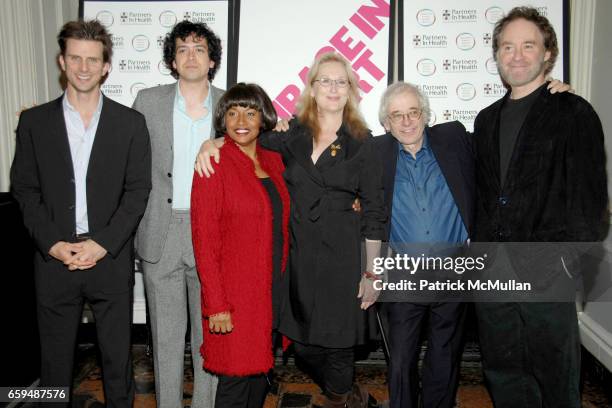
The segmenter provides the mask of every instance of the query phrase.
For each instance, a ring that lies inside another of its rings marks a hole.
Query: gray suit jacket
[[[134,102],[133,108],[142,113],[145,117],[150,136],[152,155],[152,188],[147,207],[138,229],[136,237],[136,250],[139,257],[148,262],[155,263],[159,261],[163,252],[170,221],[172,209],[171,199],[173,195],[172,171],[173,167],[173,113],[177,83],[140,90]],[[210,90],[214,108],[224,91],[211,85]],[[215,135],[213,129],[211,136]]]

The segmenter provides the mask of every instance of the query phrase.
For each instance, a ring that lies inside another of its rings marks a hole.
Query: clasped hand
[[[57,259],[66,265],[70,271],[89,269],[96,265],[98,261],[104,257],[107,253],[105,249],[97,243],[91,239],[86,240],[86,241],[75,243],[60,241],[53,245],[49,251],[49,255]]]

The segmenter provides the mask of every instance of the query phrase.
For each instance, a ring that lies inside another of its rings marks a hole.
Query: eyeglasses
[[[405,118],[407,118],[411,120],[417,120],[421,118],[422,112],[421,110],[412,110],[407,113],[405,113],[395,112],[387,116],[392,123],[397,124],[401,123]]]
[[[319,82],[319,83],[322,87],[327,88],[331,87],[333,83],[338,88],[344,88],[348,86],[350,82],[346,79],[339,79],[333,80],[329,78],[322,78],[314,81],[315,82]]]

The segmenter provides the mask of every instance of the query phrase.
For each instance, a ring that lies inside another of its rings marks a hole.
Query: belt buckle
[[[87,240],[91,238],[91,237],[88,233],[84,233],[82,234],[76,234],[75,237],[76,242],[82,242]]]

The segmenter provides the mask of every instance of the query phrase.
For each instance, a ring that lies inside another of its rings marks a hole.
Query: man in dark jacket
[[[415,253],[414,246],[438,244],[463,245],[467,240],[473,226],[474,194],[474,167],[472,151],[465,128],[458,122],[451,122],[429,127],[429,100],[414,85],[399,82],[387,87],[381,102],[379,119],[388,133],[374,139],[383,160],[383,182],[389,223],[386,234],[394,253],[404,253],[409,256],[420,256],[422,252]],[[399,299],[405,301],[385,303],[389,325],[390,355],[389,379],[390,408],[418,408],[419,392],[418,363],[420,354],[420,335],[425,321],[429,322],[427,355],[423,363],[421,399],[425,408],[450,408],[454,406],[458,381],[465,306],[462,302],[418,302]],[[418,276],[427,277],[417,270]]]
[[[151,185],[151,153],[147,128],[142,115],[105,97],[100,91],[100,83],[109,70],[112,53],[111,35],[96,20],[67,22],[57,36],[60,49],[59,62],[67,80],[66,92],[60,98],[21,113],[17,133],[15,155],[11,170],[12,191],[22,210],[25,224],[38,248],[34,258],[38,320],[41,344],[41,366],[40,385],[50,387],[70,387],[72,383],[73,358],[78,326],[84,301],[88,301],[94,312],[103,365],[105,400],[108,407],[133,407],[134,388],[130,352],[130,338],[134,261],[133,238],[137,225],[145,210]]]
[[[474,145],[476,156],[477,196],[475,237],[478,242],[586,242],[600,240],[605,230],[604,220],[608,201],[602,126],[589,102],[571,93],[551,94],[545,91],[547,74],[551,71],[558,53],[556,35],[550,23],[533,8],[522,7],[514,9],[496,24],[493,36],[493,51],[503,80],[510,88],[505,97],[482,111],[475,121]],[[556,303],[533,302],[477,303],[477,310],[484,372],[495,407],[580,407],[579,377],[580,371],[580,347],[575,303],[569,300]],[[566,268],[562,254],[546,265],[548,270]],[[545,271],[537,268],[532,277],[542,282]],[[527,276],[523,268],[514,268],[517,276]]]

